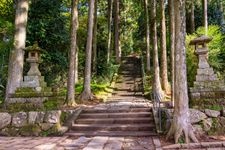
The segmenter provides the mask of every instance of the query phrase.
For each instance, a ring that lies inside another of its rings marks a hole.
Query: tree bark
[[[92,45],[93,51],[93,59],[92,68],[93,72],[96,72],[97,56],[97,6],[98,0],[95,0],[94,8],[95,6],[94,11],[94,21],[93,36],[93,47]]]
[[[163,98],[163,92],[161,87],[160,78],[159,62],[158,59],[158,53],[157,36],[157,26],[156,19],[157,21],[156,16],[156,0],[151,0],[151,10],[152,26],[152,36],[153,36],[152,38],[153,42],[152,40],[153,48],[153,60],[154,74],[153,89],[154,97],[158,99],[158,100],[162,100]]]
[[[194,14],[195,8],[195,4],[193,0],[192,0],[191,5],[191,23],[190,26],[191,24],[190,28],[192,34],[193,33],[195,32],[195,12]]]
[[[84,81],[83,86],[83,90],[80,96],[80,100],[92,100],[94,97],[92,93],[91,92],[91,71],[92,49],[93,32],[94,22],[94,8],[95,0],[89,0],[89,10],[88,17],[89,15],[88,22],[88,30],[87,41],[85,55],[86,56],[85,63]]]
[[[119,8],[120,2],[120,0],[115,0],[115,18],[114,16],[115,20],[114,19],[115,23],[114,21],[115,27],[115,35],[114,39],[115,37],[114,45],[116,46],[114,46],[116,54],[116,63],[120,63],[121,59],[121,55],[120,42],[120,36],[119,29],[120,31],[119,27],[120,21],[119,11],[120,7]]]
[[[113,4],[113,0],[108,0],[108,37],[107,52],[107,65],[109,63],[111,55],[111,44],[112,34],[112,30],[111,32],[112,28],[111,24],[112,22],[112,18]]]
[[[207,36],[208,32],[208,17],[207,10],[208,12],[208,8],[207,4],[208,6],[207,0],[203,0],[202,5],[203,3],[203,22],[205,29],[205,33]]]
[[[76,104],[75,99],[75,73],[76,67],[75,69],[76,64],[74,63],[76,63],[77,39],[78,20],[78,12],[77,8],[78,0],[72,0],[71,20],[71,32],[70,55],[69,71],[68,75],[67,86],[67,104],[71,106],[75,105]]]
[[[165,9],[164,4],[165,4],[164,0],[161,0],[160,3],[160,10],[161,24],[161,28],[160,32],[161,30],[160,39],[161,44],[160,42],[161,47],[160,45],[161,51],[161,74],[162,84],[162,88],[165,92],[165,93],[169,94],[170,91],[169,90],[168,74],[167,69],[167,55],[166,38],[166,28],[165,13]]]
[[[186,28],[185,7],[185,0],[176,0],[174,1],[175,23],[175,57],[176,55],[175,64],[175,94],[175,103],[173,119],[171,125],[171,127],[168,133],[167,138],[171,137],[169,136],[174,136],[175,142],[176,144],[183,132],[185,136],[185,142],[189,144],[189,139],[190,137],[193,142],[198,142],[198,141],[194,134],[192,125],[191,125],[189,117],[189,107],[188,100],[189,102],[188,96],[187,83],[186,62],[186,51],[185,44]]]
[[[77,45],[76,49],[76,53],[75,64],[75,84],[77,84],[79,79],[78,72],[78,68],[79,64],[78,60],[79,54],[78,56],[79,52],[79,49]],[[79,21],[79,20],[78,19],[78,21]]]
[[[175,26],[174,19],[175,21],[174,14],[174,0],[168,0],[169,8],[169,18],[170,16],[169,23],[169,31],[170,35],[169,33],[170,47],[170,55],[171,61],[170,59],[171,65],[171,70],[170,68],[171,72],[171,98],[172,106],[174,106],[174,57],[175,53],[174,55],[175,45]]]
[[[23,75],[24,55],[24,51],[26,40],[26,30],[28,15],[29,1],[27,0],[16,0],[16,5],[15,24],[14,44],[14,47],[10,55],[9,61],[8,78],[6,90],[6,99],[5,101],[7,104],[9,96],[14,93],[19,86],[20,88],[20,85],[23,80]]]
[[[148,0],[144,0],[145,13],[146,19],[146,68],[147,72],[150,72],[151,67],[150,64],[150,32],[149,17]]]

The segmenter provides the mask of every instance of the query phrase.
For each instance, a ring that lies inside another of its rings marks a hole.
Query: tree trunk
[[[94,21],[93,36],[93,47],[92,45],[93,51],[93,59],[92,68],[93,72],[96,72],[96,67],[97,61],[96,63],[97,59],[97,2],[98,4],[97,0],[95,0],[94,8],[95,6],[94,11]]]
[[[114,39],[115,37],[114,45],[116,46],[114,46],[116,54],[116,62],[119,63],[120,63],[121,59],[121,55],[120,42],[119,24],[120,20],[119,22],[120,18],[119,13],[120,6],[119,8],[120,0],[115,0],[115,18],[114,16],[115,20],[114,19],[115,23],[115,35]]]
[[[149,17],[148,0],[144,0],[145,11],[146,21],[146,68],[147,72],[150,72],[150,68],[151,70],[150,65],[150,32]]]
[[[20,85],[23,80],[23,75],[24,55],[24,51],[26,40],[26,30],[28,15],[29,1],[27,0],[17,0],[16,3],[15,25],[14,43],[14,47],[10,55],[9,61],[8,78],[6,92],[6,104],[8,101],[9,95],[15,93],[16,89],[21,86]]]
[[[107,65],[109,63],[111,55],[111,45],[112,31],[111,32],[112,28],[111,24],[112,22],[112,18],[113,4],[113,0],[108,0],[108,42],[107,46],[108,44],[107,49]]]
[[[165,92],[166,93],[168,94],[170,92],[169,89],[168,75],[167,70],[167,55],[166,38],[166,30],[165,13],[165,9],[164,4],[165,4],[164,0],[161,0],[160,3],[160,9],[161,25],[161,32],[160,37],[161,41],[160,45],[161,51],[161,74],[162,84],[162,88]]]
[[[205,33],[207,36],[208,32],[208,17],[207,13],[208,9],[207,4],[208,6],[207,0],[203,0],[203,21],[205,29]]]
[[[194,14],[195,8],[195,4],[193,0],[192,0],[191,5],[191,22],[190,26],[191,24],[190,29],[191,33],[194,33],[195,31],[195,12]]]
[[[154,74],[153,89],[154,97],[158,99],[158,100],[162,100],[163,98],[163,92],[161,87],[160,78],[159,64],[158,57],[158,53],[157,36],[157,26],[156,19],[157,21],[156,16],[156,0],[151,0],[151,8],[152,24],[152,36],[153,36],[152,38],[153,42],[152,40],[153,48],[153,60]]]
[[[189,117],[189,111],[187,83],[186,64],[186,54],[185,41],[186,31],[185,4],[185,0],[176,0],[174,1],[175,23],[175,57],[176,55],[175,64],[175,89],[174,93],[175,103],[173,119],[171,125],[171,127],[168,133],[167,138],[171,137],[169,136],[174,136],[175,142],[177,144],[179,139],[181,136],[183,132],[185,136],[185,142],[189,144],[189,139],[190,137],[193,142],[198,142],[194,134],[192,125],[191,125]]]
[[[170,0],[168,1],[169,5],[169,18],[170,16],[169,23],[169,27],[170,27],[169,31],[170,35],[169,33],[170,45],[170,55],[171,61],[170,59],[171,65],[171,70],[170,68],[171,72],[171,98],[172,106],[174,106],[174,57],[175,53],[174,55],[175,45],[175,26],[174,19],[175,21],[174,14],[174,0]]]
[[[88,17],[89,15],[88,22],[88,30],[87,41],[85,55],[86,56],[85,63],[84,80],[83,86],[83,90],[80,96],[80,99],[83,100],[92,100],[94,97],[92,93],[91,92],[91,64],[92,46],[93,35],[94,17],[94,8],[95,0],[89,0],[89,10]]]
[[[77,45],[76,50],[77,48],[76,52],[75,65],[75,84],[77,84],[79,79],[78,72],[78,65],[79,67],[78,59],[79,49]]]
[[[78,19],[78,12],[77,8],[78,0],[72,0],[71,20],[71,32],[70,55],[69,71],[68,75],[67,86],[67,104],[71,106],[75,105],[76,104],[75,101],[75,72],[76,68],[75,67],[76,59],[77,41],[77,37]]]

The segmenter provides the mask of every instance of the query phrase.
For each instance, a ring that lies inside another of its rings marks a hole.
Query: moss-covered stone
[[[27,136],[37,136],[41,133],[41,129],[40,128],[37,124],[32,124],[34,125],[28,125],[21,127],[19,131],[20,135]]]
[[[39,111],[44,109],[42,104],[28,103],[15,103],[7,105],[6,110],[11,113],[19,112],[21,111],[25,112],[34,111]]]

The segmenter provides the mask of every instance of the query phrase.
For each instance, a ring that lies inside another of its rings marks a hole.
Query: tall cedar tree
[[[151,10],[152,26],[152,33],[153,55],[153,60],[154,76],[153,87],[154,99],[158,101],[159,100],[161,101],[164,97],[164,95],[161,87],[160,78],[159,59],[158,61],[158,46],[157,37],[157,33],[156,10],[156,0],[151,0]]]
[[[194,134],[192,125],[191,125],[189,117],[189,106],[188,101],[189,101],[188,97],[186,64],[186,50],[185,45],[186,27],[185,6],[185,0],[174,0],[175,23],[175,58],[176,56],[175,63],[175,85],[174,96],[175,102],[173,118],[170,129],[168,133],[167,138],[173,136],[176,144],[180,140],[178,139],[182,136],[183,132],[185,136],[185,142],[189,144],[189,139],[190,137],[193,142],[198,142],[198,141]]]
[[[15,26],[14,43],[14,47],[12,51],[11,52],[9,60],[8,78],[6,90],[6,98],[5,103],[7,103],[9,99],[9,95],[15,93],[16,88],[20,87],[20,83],[22,82],[23,78],[23,73],[24,57],[24,53],[26,38],[26,30],[28,15],[29,1],[27,0],[17,0],[15,1],[16,3]]]
[[[94,10],[95,0],[89,0],[89,8],[88,17],[89,15],[88,22],[88,30],[87,41],[85,55],[86,56],[85,63],[84,80],[83,86],[83,90],[80,96],[80,100],[91,100],[95,97],[94,96],[91,91],[91,73],[92,51],[92,44],[93,36],[94,18]]]
[[[174,58],[175,42],[175,27],[174,18],[175,20],[174,15],[174,0],[168,0],[169,10],[169,32],[170,48],[170,56],[171,70],[170,68],[171,72],[171,98],[172,104],[174,107]]]
[[[203,10],[203,22],[205,29],[205,33],[207,36],[208,32],[208,13],[207,15],[208,8],[208,4],[207,0],[202,0]]]
[[[169,84],[168,79],[167,62],[167,54],[166,37],[166,27],[165,10],[165,4],[164,0],[160,0],[160,12],[161,24],[161,28],[160,32],[161,32],[160,36],[160,40],[161,44],[160,42],[161,54],[161,73],[162,85],[162,89],[166,92],[164,93],[169,93]]]
[[[77,43],[77,38],[78,20],[78,12],[77,8],[78,0],[72,0],[71,20],[71,32],[70,55],[69,71],[68,75],[67,86],[67,101],[68,105],[75,105],[75,88],[74,84],[75,84],[76,67]]]
[[[121,59],[121,55],[120,42],[120,29],[119,25],[120,23],[119,19],[120,21],[120,16],[119,11],[120,13],[119,9],[120,11],[120,0],[115,0],[115,12],[114,16],[115,14],[114,21],[115,30],[114,45],[116,46],[114,46],[116,54],[116,62],[119,63],[120,63]]]
[[[149,72],[151,68],[150,67],[150,30],[149,15],[149,4],[148,0],[144,0],[145,13],[146,21],[146,68],[147,72]]]
[[[111,32],[112,28],[112,24],[111,26],[112,22],[112,17],[113,5],[113,1],[115,0],[108,0],[108,37],[107,52],[107,63],[109,63],[111,55],[111,45],[112,41],[111,43],[112,39],[112,30]]]
[[[96,72],[97,58],[97,8],[98,0],[95,0],[94,9],[94,20],[93,35],[93,46],[92,44],[93,51],[92,49],[93,54],[92,57],[93,55],[92,71],[95,72]]]

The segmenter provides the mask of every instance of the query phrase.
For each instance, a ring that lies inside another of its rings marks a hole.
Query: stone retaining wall
[[[61,134],[67,131],[68,127],[66,127],[62,126],[65,119],[72,115],[76,110],[62,110],[64,111],[59,110],[56,110],[52,111],[42,111],[18,112],[14,113],[0,112],[0,135],[7,136],[16,136],[20,135],[27,136],[39,136],[43,135],[43,136],[47,135],[56,134]]]
[[[193,126],[196,134],[199,135],[209,132],[211,130],[215,130],[215,131],[212,132],[216,132],[216,131],[215,127],[216,128],[221,132],[225,132],[225,110],[217,111],[208,109],[202,110],[201,111],[196,109],[190,109],[190,119],[191,123]],[[166,122],[162,123],[164,125],[163,129],[166,130],[168,130],[170,126],[171,121],[173,116],[173,109],[163,109],[162,111],[164,115],[162,120]]]

